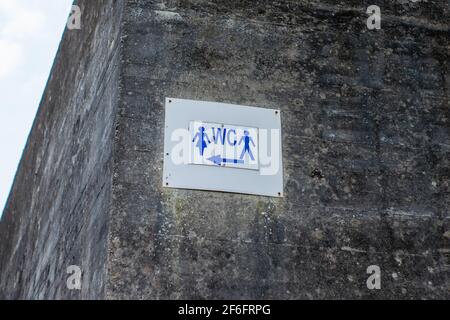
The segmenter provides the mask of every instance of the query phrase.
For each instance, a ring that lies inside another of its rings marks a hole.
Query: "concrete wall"
[[[111,299],[210,298],[308,298],[450,298],[450,160],[449,93],[448,2],[306,0],[302,1],[198,0],[126,0],[122,16],[122,1],[85,1],[81,1],[85,15],[82,32],[66,32],[7,206],[0,225],[0,298],[107,298]],[[281,199],[225,193],[162,188],[164,99],[169,96],[281,109],[283,136],[285,197]],[[84,271],[82,292],[67,292],[65,268],[71,264],[80,265]],[[375,3],[382,8],[382,30],[368,30],[366,8]],[[382,290],[368,290],[366,268],[372,264],[381,267]]]
[[[0,224],[0,298],[15,299],[43,299],[98,298],[104,297],[107,243],[107,228],[111,194],[112,151],[118,92],[119,58],[119,36],[122,2],[109,0],[95,1],[84,0],[77,3],[82,9],[82,29],[65,32],[31,132],[19,166],[15,181]],[[79,265],[83,272],[82,291],[68,290],[66,286],[67,275],[66,270],[69,265]]]
[[[114,197],[110,228],[108,298],[280,298],[449,298],[449,128],[448,3],[431,2],[399,5],[400,1],[297,1],[136,1],[129,1],[125,14],[122,81],[113,191]],[[162,185],[164,98],[168,96],[282,109],[285,199],[212,192],[164,189]],[[366,7],[377,2],[382,8],[382,30],[371,31],[366,28]],[[382,290],[369,291],[366,286],[366,268],[378,264],[382,272]]]

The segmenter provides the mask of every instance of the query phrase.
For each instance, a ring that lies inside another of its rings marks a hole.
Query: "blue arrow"
[[[216,164],[216,165],[220,165],[223,163],[228,163],[243,164],[244,162],[244,160],[235,159],[231,159],[223,158],[219,155],[215,156],[213,156],[207,159],[208,160]]]

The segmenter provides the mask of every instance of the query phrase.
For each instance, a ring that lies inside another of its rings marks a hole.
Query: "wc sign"
[[[190,121],[189,130],[191,138],[190,145],[191,164],[219,166],[255,170],[259,170],[258,145],[258,129],[256,128],[239,126],[226,124],[210,123],[199,121]]]
[[[281,111],[277,109],[232,104],[226,103],[180,99],[176,98],[166,98],[165,107],[164,140],[162,183],[163,188],[189,189],[250,194],[262,196],[283,197],[283,176],[281,126]]]

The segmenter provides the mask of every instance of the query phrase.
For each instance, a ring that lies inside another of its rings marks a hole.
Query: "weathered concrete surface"
[[[114,132],[114,123],[117,112],[119,64],[119,35],[122,6],[121,1],[86,1],[77,1],[83,11],[81,30],[66,31],[61,44],[26,147],[0,225],[0,298],[11,299],[40,299],[103,298],[105,291],[108,215],[111,201],[112,163],[112,152]],[[68,290],[66,286],[67,275],[66,268],[71,265],[79,265],[83,272],[82,291]]]
[[[90,36],[97,35],[101,44],[75,38],[89,35],[66,33],[62,47],[75,40],[90,56],[60,51],[59,60],[75,58],[74,69],[68,73],[54,72],[67,64],[57,64],[53,73],[73,80],[69,82],[50,81],[1,224],[1,290],[3,297],[54,297],[127,299],[196,298],[274,298],[278,299],[319,298],[450,298],[450,208],[449,1],[349,1],[311,0],[298,1],[202,0],[127,0],[121,18],[120,1],[82,2],[97,12],[109,6],[114,14],[103,14],[89,24]],[[282,110],[285,197],[281,199],[214,192],[166,189],[162,187],[164,100],[166,96],[277,108]],[[65,288],[65,264],[82,264],[84,275],[82,293],[69,293]],[[382,9],[382,30],[366,29],[366,7],[377,3]],[[371,265],[381,266],[382,290],[368,290],[366,268]],[[79,123],[85,129],[73,131],[77,112],[85,112]],[[91,92],[80,92],[84,80]],[[114,143],[111,135],[117,117]],[[100,99],[99,86],[107,89]],[[48,99],[59,97],[59,104]]]
[[[371,31],[366,28],[366,9],[373,1],[148,1],[129,1],[125,15],[121,96],[115,162],[113,210],[110,220],[108,298],[369,298],[450,298],[449,263],[449,151],[449,2],[408,3],[404,1],[377,2],[382,8],[382,30]],[[167,96],[282,109],[285,199],[278,199],[212,192],[166,189],[162,187],[164,100]],[[369,291],[366,286],[366,268],[378,264],[382,272],[382,290]]]

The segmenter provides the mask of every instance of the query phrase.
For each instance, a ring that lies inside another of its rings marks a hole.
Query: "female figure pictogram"
[[[192,141],[193,143],[198,137],[198,140],[196,146],[199,150],[201,156],[203,156],[204,150],[206,147],[207,149],[207,145],[206,141],[208,141],[209,145],[211,142],[208,136],[205,131],[205,129],[203,126],[198,128],[198,132],[195,135]]]

